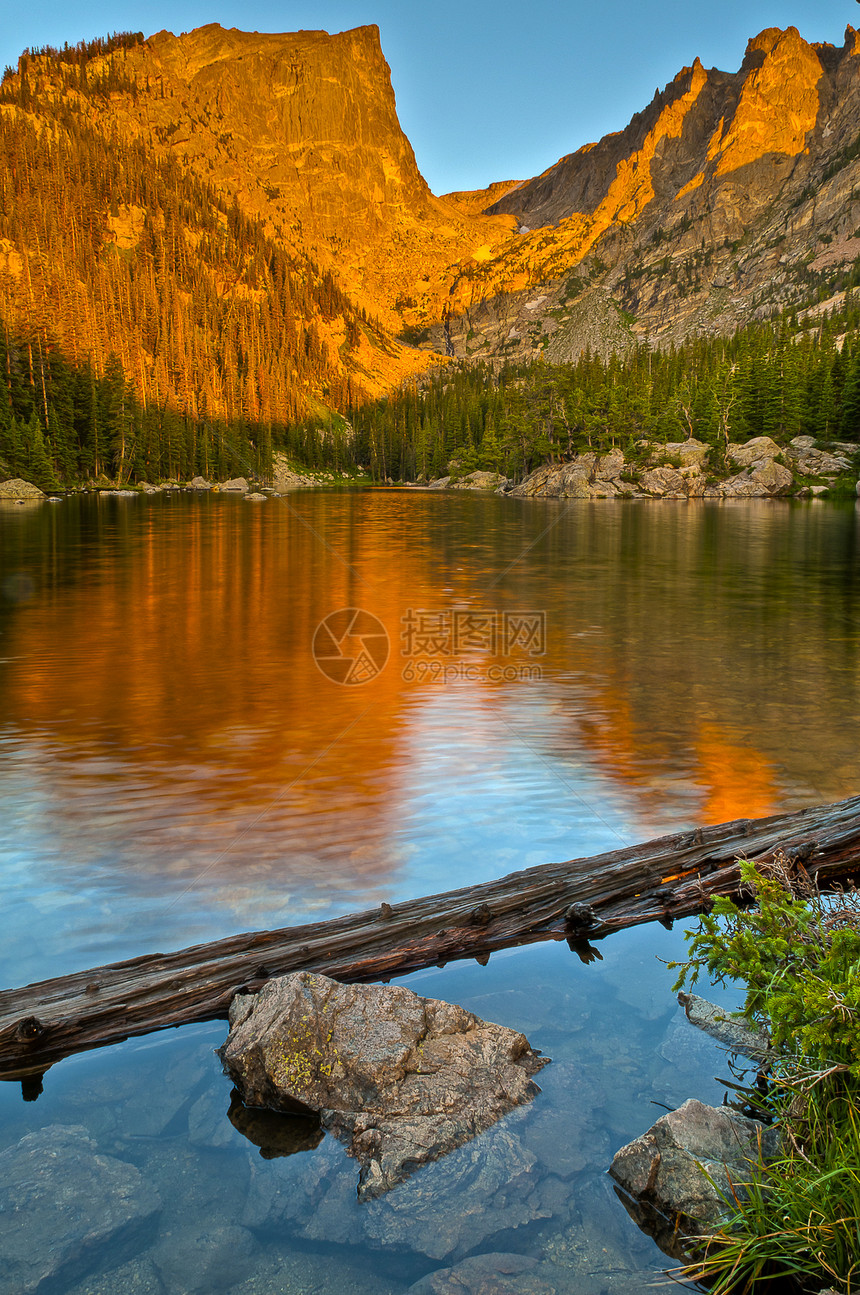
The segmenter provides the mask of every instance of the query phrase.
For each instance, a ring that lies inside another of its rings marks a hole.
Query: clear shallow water
[[[858,791],[858,513],[825,504],[561,504],[396,492],[304,494],[257,507],[229,497],[74,500],[52,507],[0,509],[0,868],[4,899],[3,984],[18,984],[86,966],[250,929],[316,919],[499,876],[534,864],[591,854],[682,827],[796,808]],[[99,1153],[137,1165],[163,1201],[153,1230],[130,1256],[104,1246],[101,1277],[65,1276],[64,1290],[405,1291],[412,1281],[466,1253],[505,1250],[534,1256],[559,1291],[645,1291],[664,1267],[659,1251],[630,1224],[604,1178],[612,1151],[688,1095],[721,1100],[721,1054],[679,1021],[663,959],[682,950],[682,933],[649,926],[606,942],[603,962],[585,967],[563,946],[540,946],[409,977],[407,984],[520,1030],[554,1059],[541,1076],[542,1097],[503,1125],[517,1147],[519,1213],[498,1203],[499,1185],[455,1162],[417,1198],[403,1196],[411,1227],[367,1222],[367,1209],[341,1194],[355,1169],[328,1139],[318,1150],[269,1162],[228,1122],[229,1090],[212,1051],[225,1036],[221,1023],[160,1035],[62,1063],[47,1074],[43,1097],[25,1106],[16,1086],[0,1085],[1,1144],[49,1124],[86,1127]],[[310,649],[316,627],[330,613],[351,605],[377,616],[391,641],[387,666],[366,684],[339,687],[319,670]],[[408,613],[471,614],[472,643],[458,652],[443,621],[421,671],[407,651]],[[543,654],[484,641],[523,609],[545,615]],[[267,1215],[258,1202],[268,1194],[310,1204]],[[480,1201],[477,1222],[462,1224],[465,1200]],[[204,1265],[221,1248],[232,1261]]]

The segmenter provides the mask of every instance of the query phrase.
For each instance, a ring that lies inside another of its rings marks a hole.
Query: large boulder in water
[[[726,1107],[714,1108],[691,1098],[676,1110],[661,1117],[646,1133],[617,1152],[608,1171],[622,1189],[640,1205],[668,1221],[670,1234],[705,1235],[725,1221],[734,1195],[743,1196],[745,1185],[751,1181],[754,1164],[778,1154],[780,1136],[775,1129]]]
[[[323,1125],[344,1142],[361,1167],[359,1197],[366,1200],[382,1195],[418,1168],[465,1144],[516,1107],[530,1101],[540,1090],[531,1077],[548,1061],[535,1053],[521,1033],[483,1021],[458,1006],[418,996],[402,986],[343,985],[315,972],[299,972],[271,980],[257,995],[236,996],[230,1010],[230,1033],[220,1052],[224,1066],[248,1106],[318,1112]]]

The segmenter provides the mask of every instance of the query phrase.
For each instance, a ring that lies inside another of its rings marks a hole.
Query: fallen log
[[[167,1027],[226,1017],[234,994],[254,992],[270,977],[301,969],[316,970],[342,981],[374,981],[467,957],[484,963],[495,950],[547,940],[565,940],[586,962],[596,955],[589,941],[649,921],[671,922],[706,910],[715,895],[737,895],[740,879],[737,857],[768,861],[778,849],[801,862],[822,888],[860,873],[860,796],[832,804],[757,820],[740,820],[661,838],[593,857],[537,867],[490,882],[314,924],[242,934],[168,954],[151,954],[0,993],[0,1079],[35,1077],[66,1056]]]

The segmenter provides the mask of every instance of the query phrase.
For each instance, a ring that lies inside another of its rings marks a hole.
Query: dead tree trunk
[[[37,1075],[65,1056],[166,1027],[225,1017],[235,993],[256,991],[269,977],[300,969],[316,970],[343,981],[379,981],[435,964],[473,956],[483,963],[494,950],[541,941],[566,939],[585,961],[591,957],[588,941],[649,920],[671,921],[706,910],[713,896],[738,893],[738,856],[766,861],[779,848],[800,861],[822,887],[860,872],[860,796],[834,804],[758,820],[741,820],[655,840],[590,858],[537,867],[491,882],[315,924],[239,935],[166,955],[153,954],[0,993],[0,1079]]]

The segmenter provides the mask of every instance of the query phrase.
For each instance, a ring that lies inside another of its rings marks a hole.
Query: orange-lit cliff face
[[[197,418],[211,416],[288,423],[331,405],[344,413],[352,394],[380,395],[433,363],[432,355],[399,344],[393,335],[403,327],[398,304],[411,300],[417,282],[437,295],[446,291],[450,265],[507,237],[513,218],[472,214],[431,195],[398,120],[390,78],[375,26],[342,33],[248,34],[211,25],[178,37],[164,31],[139,45],[91,58],[82,66],[48,55],[26,59],[0,95],[0,170],[6,219],[0,219],[0,276],[6,317],[33,332],[50,330],[75,361],[91,358],[100,373],[116,351],[143,404],[170,404]],[[80,158],[86,157],[100,184],[80,180]],[[333,299],[323,280],[329,275],[347,300]],[[286,254],[288,269],[270,252],[265,239]],[[27,196],[16,187],[28,177]]]
[[[239,202],[244,211],[263,218],[270,233],[311,255],[325,269],[331,268],[356,304],[396,328],[401,323],[394,302],[412,294],[416,282],[436,282],[451,266],[480,246],[498,244],[512,229],[511,217],[485,216],[433,196],[419,171],[412,148],[398,121],[388,65],[383,57],[378,27],[368,26],[332,35],[320,30],[274,35],[247,33],[212,24],[177,37],[164,30],[128,52],[122,68],[135,82],[135,94],[117,92],[106,111],[97,109],[93,117],[105,131],[117,127],[143,140],[156,156],[170,155]]]
[[[768,29],[750,42],[742,68],[733,74],[703,67],[698,60],[683,70],[624,130],[581,148],[533,179],[440,198],[431,195],[401,127],[377,28],[260,36],[210,25],[177,37],[163,31],[136,47],[90,60],[89,85],[112,75],[110,92],[84,93],[74,76],[49,58],[31,59],[26,107],[16,100],[19,78],[11,78],[0,111],[7,120],[50,123],[49,132],[88,129],[141,146],[149,157],[212,185],[222,198],[259,220],[277,244],[332,273],[355,307],[392,330],[429,328],[428,347],[478,359],[503,353],[567,361],[588,344],[603,353],[643,335],[669,343],[699,331],[730,330],[752,316],[754,305],[788,303],[818,249],[830,268],[857,257],[860,214],[854,144],[860,130],[858,37],[850,27],[842,49],[806,43],[795,29]],[[102,345],[82,299],[64,311],[63,293],[98,293],[79,271],[56,283],[38,257],[45,232],[23,230],[0,243],[0,268],[12,307],[33,319],[81,317],[85,324],[68,339],[77,351]],[[370,393],[388,389],[426,366],[429,356],[368,333],[322,311],[317,328],[332,361]],[[106,283],[117,272],[110,255],[132,256],[142,245],[145,209],[121,204],[86,217]],[[252,300],[259,281],[251,267],[233,284],[221,275],[218,292]],[[176,255],[193,259],[205,241],[192,220]]]
[[[791,300],[792,285],[800,282],[822,236],[832,265],[854,261],[860,204],[855,196],[859,162],[850,154],[860,128],[858,36],[850,27],[843,48],[809,44],[793,29],[769,29],[750,41],[742,68],[735,74],[705,69],[699,61],[684,70],[625,129],[564,158],[541,175],[508,191],[487,209],[516,217],[520,236],[480,265],[459,272],[451,292],[463,315],[462,331],[455,330],[455,351],[465,351],[464,333],[471,332],[470,354],[479,358],[510,336],[521,334],[521,349],[562,361],[578,354],[585,335],[582,314],[603,319],[603,329],[591,327],[588,342],[603,352],[624,344],[614,325],[622,309],[636,334],[676,341],[698,331],[730,330],[751,316],[754,293],[776,304]],[[496,304],[503,289],[525,295]]]

